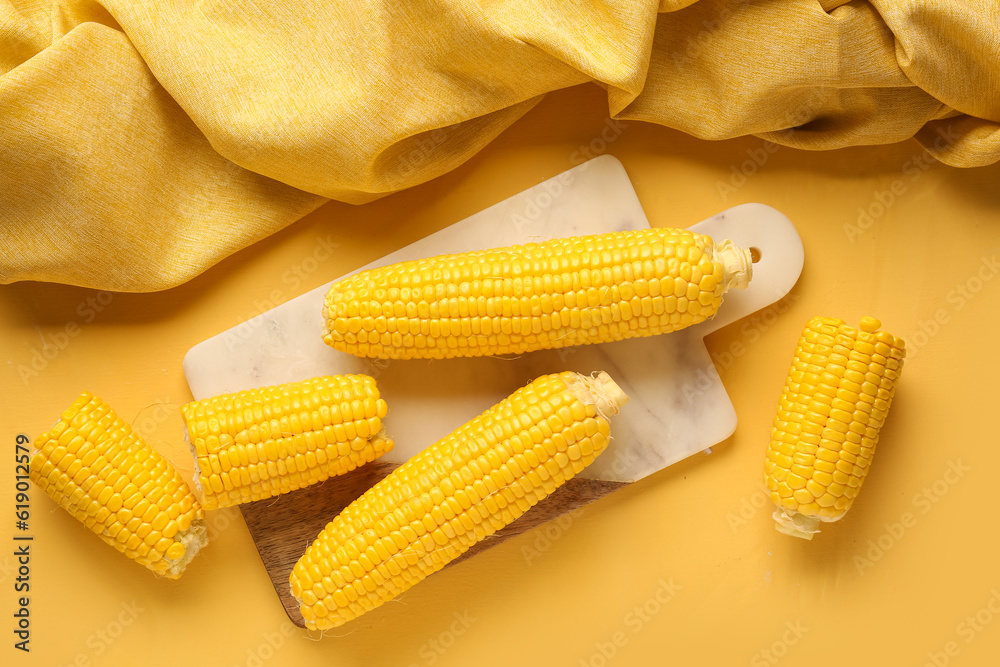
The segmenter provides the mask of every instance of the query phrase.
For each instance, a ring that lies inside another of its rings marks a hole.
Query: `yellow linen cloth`
[[[0,282],[43,280],[121,291],[156,291],[184,282],[230,254],[292,223],[330,198],[358,204],[434,178],[467,160],[551,91],[590,81],[606,89],[612,117],[658,123],[710,140],[752,135],[805,150],[888,143],[916,137],[937,159],[954,166],[973,167],[1000,160],[1000,9],[990,0],[957,3],[922,0],[660,0],[414,0],[397,4],[379,1],[123,0],[0,0]]]

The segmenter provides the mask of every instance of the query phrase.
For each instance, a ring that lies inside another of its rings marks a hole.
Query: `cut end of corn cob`
[[[619,414],[620,409],[631,399],[611,377],[607,372],[601,371],[591,377],[576,373],[570,373],[566,377],[567,390],[586,405],[594,405],[599,416],[603,418]]]
[[[169,462],[152,448],[101,399],[85,392],[64,412],[60,421],[50,430],[37,438],[29,472],[31,480],[62,507],[107,543],[157,574],[174,579],[180,577],[189,562],[208,541],[202,508],[181,477]]]
[[[299,489],[348,472],[381,456],[393,448],[393,441],[386,436],[382,424],[388,410],[373,378],[363,375],[320,376],[303,381],[221,395],[189,403],[182,408],[189,443],[194,453],[196,487],[207,510],[265,499]]]
[[[902,339],[880,330],[881,321],[865,316],[857,330],[836,318],[815,317],[808,323],[798,344],[779,404],[764,465],[764,481],[777,508],[773,515],[777,531],[810,540],[822,523],[838,521],[850,509],[868,472],[882,426],[890,406],[905,356],[905,345]]]
[[[392,599],[446,565],[475,544],[503,528],[580,471],[605,450],[611,429],[605,415],[616,414],[628,398],[605,372],[592,377],[567,372],[540,377],[403,464],[369,490],[331,521],[295,565],[288,582],[309,629],[335,628]]]
[[[789,510],[782,507],[777,507],[772,515],[776,525],[775,529],[784,534],[809,540],[813,538],[814,534],[820,532],[820,519],[816,517],[800,514],[794,510]]]
[[[324,341],[337,350],[363,357],[401,359],[462,357],[518,354],[538,350],[608,342],[677,331],[715,316],[726,290],[745,288],[752,277],[751,253],[726,241],[717,243],[707,236],[684,230],[659,228],[559,239],[533,244],[420,259],[364,271],[334,283],[326,295],[324,307]]]
[[[713,249],[716,261],[721,262],[723,267],[723,282],[725,290],[734,289],[745,289],[752,278],[752,266],[753,262],[750,250],[738,247],[730,240],[725,240],[720,243],[716,244]]]

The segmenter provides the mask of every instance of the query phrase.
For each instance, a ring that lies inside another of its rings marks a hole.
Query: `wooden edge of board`
[[[377,461],[365,465],[349,473],[294,492],[240,506],[241,512],[277,594],[290,620],[298,627],[306,627],[298,606],[289,589],[289,577],[296,562],[332,518],[400,464]],[[576,477],[569,480],[511,524],[488,539],[476,544],[449,565],[453,565],[584,505],[594,501],[624,486],[629,483]]]

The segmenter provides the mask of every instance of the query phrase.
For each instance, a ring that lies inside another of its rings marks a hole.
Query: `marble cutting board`
[[[304,625],[286,583],[291,567],[322,527],[346,505],[400,463],[541,374],[564,370],[607,371],[632,399],[612,423],[613,442],[585,472],[509,526],[499,537],[510,537],[723,441],[736,430],[737,417],[703,341],[704,336],[779,300],[794,286],[803,266],[803,245],[793,225],[782,213],[761,204],[743,204],[691,226],[686,220],[655,220],[656,226],[684,227],[754,249],[753,279],[747,289],[728,292],[715,319],[670,335],[534,353],[514,358],[391,361],[363,360],[331,349],[323,343],[321,309],[328,283],[192,347],[184,359],[184,371],[194,398],[336,373],[365,373],[375,377],[390,410],[384,424],[396,448],[378,461],[342,477],[274,499],[240,506],[282,603],[295,623]],[[650,227],[622,164],[613,157],[602,155],[356,270],[422,257],[569,236]],[[500,538],[476,546],[499,544]]]

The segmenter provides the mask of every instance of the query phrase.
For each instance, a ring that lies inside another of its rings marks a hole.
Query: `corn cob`
[[[838,319],[815,317],[808,323],[798,344],[779,404],[764,465],[764,479],[776,508],[774,515],[777,530],[809,540],[818,531],[820,522],[836,522],[850,509],[868,472],[881,427],[889,409],[905,356],[905,341],[879,329],[881,322],[868,316],[862,319],[859,332]]]
[[[752,275],[750,253],[727,241],[717,244],[707,236],[679,229],[649,229],[561,239],[534,244],[421,259],[364,271],[334,283],[326,294],[324,341],[335,349],[362,357],[399,359],[464,357],[511,354],[592,343],[602,343],[675,331],[710,318],[717,312],[726,289],[746,287]]]
[[[609,439],[608,415],[616,414],[628,398],[605,372],[592,379],[570,371],[541,377],[415,456],[369,490],[329,523],[293,568],[289,583],[308,628],[334,628],[388,601],[464,553],[469,547],[510,523],[581,470],[605,449]]]
[[[374,379],[364,375],[320,376],[304,381],[222,395],[189,403],[182,408],[189,440],[196,456],[196,484],[207,510],[255,501],[292,491],[350,471],[392,450],[393,442],[383,433],[382,420],[387,414],[386,402],[381,399]]]
[[[179,578],[188,563],[207,541],[202,508],[181,477],[166,459],[155,451],[101,399],[85,392],[64,412],[60,421],[48,432],[41,434],[34,443],[36,450],[30,464],[30,478],[54,500],[107,543],[157,574],[174,579]]]

